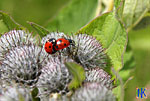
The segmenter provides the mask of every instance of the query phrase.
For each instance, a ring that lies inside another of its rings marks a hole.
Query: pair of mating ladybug
[[[73,45],[74,47],[75,44],[73,40],[64,38],[60,38],[56,40],[55,38],[53,38],[49,39],[47,42],[46,40],[45,46],[46,47],[44,47],[46,52],[50,54],[53,54],[60,50],[61,50],[68,47],[69,45]]]

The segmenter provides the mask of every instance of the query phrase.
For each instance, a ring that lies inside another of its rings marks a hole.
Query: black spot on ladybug
[[[66,46],[66,44],[63,45]]]
[[[51,46],[48,47],[51,48]]]
[[[58,49],[58,46],[55,47]]]
[[[58,40],[61,42],[62,42],[62,40]]]

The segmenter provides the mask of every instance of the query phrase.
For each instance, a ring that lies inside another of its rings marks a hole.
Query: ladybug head
[[[70,39],[67,40],[70,42],[70,45],[75,46],[75,44],[74,40]]]
[[[56,45],[56,39],[54,38],[52,38],[48,40],[50,42],[54,45]]]

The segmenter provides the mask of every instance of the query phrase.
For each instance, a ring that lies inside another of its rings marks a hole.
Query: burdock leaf
[[[48,21],[47,28],[50,31],[58,30],[59,31],[63,31],[65,33],[75,32],[79,30],[80,28],[86,24],[96,16],[96,11],[98,4],[98,0],[71,0],[58,14],[56,17],[49,22]]]
[[[13,20],[12,17],[11,17],[7,14],[1,11],[0,10],[0,15],[1,17],[0,18],[4,23],[8,29],[8,30],[12,30],[15,29],[17,30],[22,29],[26,29],[20,25]]]
[[[78,64],[73,62],[66,62],[65,64],[71,74],[72,74],[73,78],[71,82],[69,83],[68,87],[70,90],[75,89],[80,86],[81,86],[82,83],[85,79],[85,75],[84,68]]]
[[[92,21],[80,30],[77,34],[80,33],[87,33],[87,34],[95,36],[97,39],[98,40],[99,40],[103,47],[104,48],[106,49],[106,52],[110,59],[115,70],[120,70],[122,68],[123,64],[123,58],[122,58],[124,53],[127,42],[127,34],[123,25],[116,19],[114,11],[109,13],[103,14],[103,15],[98,17]]]
[[[28,22],[32,27],[33,28],[37,31],[40,36],[42,37],[48,34],[50,32],[48,30],[41,26],[37,24],[32,22]]]

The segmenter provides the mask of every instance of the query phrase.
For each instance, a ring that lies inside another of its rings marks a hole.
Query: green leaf
[[[66,62],[65,64],[71,74],[72,74],[73,78],[71,82],[69,83],[68,87],[70,90],[75,89],[80,86],[81,86],[82,83],[85,79],[85,72],[83,67],[78,64],[77,64],[73,62]]]
[[[127,34],[124,27],[123,26],[116,18],[114,12],[110,12],[110,13],[103,14],[103,15],[98,17],[92,21],[80,30],[78,33],[85,33],[94,36],[99,40],[103,47],[104,48],[106,48],[106,52],[109,57],[111,60],[112,64],[115,69],[116,70],[120,70],[122,68],[123,64],[123,59],[122,57],[125,50],[126,45],[127,41]]]
[[[50,21],[47,25],[47,29],[50,31],[55,31],[53,30],[57,31],[55,30],[66,32],[64,33],[69,33],[78,31],[80,28],[86,24],[96,16],[96,11],[98,4],[98,0],[71,0],[68,4],[68,5],[63,8],[55,18]]]
[[[125,0],[125,6],[123,12],[123,20],[125,24],[128,29],[128,31],[133,28],[137,23],[138,25],[138,23],[148,11],[150,7],[150,0]]]
[[[2,20],[0,20],[0,33],[2,34],[8,31],[8,29]]]
[[[2,20],[8,29],[9,30],[18,29],[16,30],[22,29],[26,29],[24,28],[13,20],[9,15],[1,11],[0,12],[0,17],[1,15],[0,19],[2,19]]]
[[[41,98],[37,97],[38,93],[38,88],[34,88],[31,93],[32,97],[32,101],[40,101],[40,99]]]
[[[40,36],[42,37],[50,33],[49,32],[49,31],[43,27],[37,24],[32,22],[28,22],[32,27],[33,28],[37,31]]]

